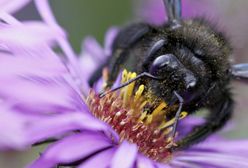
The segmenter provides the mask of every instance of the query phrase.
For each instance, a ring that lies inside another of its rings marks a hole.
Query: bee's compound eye
[[[164,54],[166,55],[162,55],[156,58],[153,62],[150,68],[150,73],[154,75],[158,75],[159,73],[160,72],[164,70],[171,70],[177,66],[178,64],[176,57],[172,54]]]

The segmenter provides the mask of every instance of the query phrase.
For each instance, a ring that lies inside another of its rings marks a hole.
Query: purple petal
[[[68,111],[76,111],[83,107],[83,103],[78,94],[67,84],[62,81],[56,79],[42,78],[36,78],[24,79],[20,78],[12,79],[8,79],[1,80],[0,89],[0,93],[1,97],[5,99],[5,101],[13,105],[17,108],[21,109],[26,110],[26,112],[30,111],[38,113],[58,113]]]
[[[26,125],[28,124],[27,120],[24,116],[17,113],[15,113],[9,108],[3,106],[1,103],[0,110],[0,149],[13,149],[22,150],[28,146],[27,139],[28,138],[27,133]],[[11,121],[11,125],[10,123]]]
[[[182,162],[198,163],[199,167],[201,165],[207,164],[205,165],[211,165],[217,168],[219,167],[222,168],[222,167],[229,168],[237,167],[244,168],[248,167],[248,161],[246,157],[242,157],[233,155],[223,154],[207,152],[188,152],[183,155],[184,156],[179,156],[175,159]]]
[[[35,21],[31,22],[27,22],[23,24],[13,25],[7,25],[1,24],[0,29],[1,32],[0,37],[0,42],[5,44],[8,46],[15,46],[31,47],[35,47],[41,45],[43,45],[52,44],[52,40],[53,42],[57,36],[64,36],[64,32],[55,30],[48,27],[48,26],[41,22]]]
[[[69,136],[62,140],[52,145],[43,153],[39,159],[35,161],[32,165],[29,166],[29,168],[44,168],[44,165],[46,165],[46,168],[50,168],[55,166],[56,164],[61,163],[71,163],[75,161],[83,159],[92,154],[98,151],[104,150],[112,145],[110,140],[106,138],[103,134],[94,132],[84,132],[82,133]]]
[[[242,156],[248,156],[248,140],[229,140],[219,139],[215,139],[211,141],[207,141],[200,144],[196,146],[195,145],[195,149],[202,150],[206,150],[213,151],[230,154],[236,154]]]
[[[159,25],[163,24],[166,20],[166,16],[162,0],[146,0],[141,2],[140,6],[138,6],[138,10],[136,11],[138,16],[139,16],[149,23],[157,25]]]
[[[117,150],[114,156],[113,157],[110,168],[131,168],[133,166],[136,159],[137,153],[137,146],[133,144],[127,143],[129,142],[124,141]]]
[[[68,64],[70,64],[70,70],[73,75],[77,77],[79,83],[81,86],[82,82],[80,81],[84,81],[84,78],[82,78],[80,66],[78,63],[79,60],[78,59],[71,45],[70,45],[66,36],[57,36],[56,39],[57,42],[60,48],[61,48],[68,60]],[[61,32],[59,31],[63,31],[63,30],[57,22],[55,17],[54,16],[50,7],[49,4],[48,0],[35,0],[35,4],[38,11],[41,17],[48,26],[52,29]]]
[[[12,25],[21,25],[21,22],[14,17],[8,13],[4,12],[0,12],[0,17],[3,22],[5,22],[5,23],[1,23],[1,25],[6,25],[4,24],[6,23]]]
[[[50,48],[42,47],[43,50],[41,52],[37,52],[32,50],[11,55],[12,54],[1,54],[0,61],[0,93],[1,97],[5,99],[6,102],[10,102],[11,105],[15,104],[16,107],[32,110],[37,112],[50,113],[61,112],[71,110],[71,111],[80,109],[85,105],[82,101],[81,94],[79,88],[75,82],[72,78],[67,68],[64,64],[59,58]]]
[[[31,145],[32,144],[51,138],[56,138],[74,131],[82,130],[83,131],[87,130],[98,131],[105,131],[106,135],[112,138],[116,141],[118,140],[114,132],[106,125],[102,122],[91,116],[84,113],[75,112],[63,114],[55,115],[31,115],[19,113],[19,112],[10,108],[4,107],[3,104],[0,107],[0,136],[2,137],[0,140],[0,149],[15,149],[22,150]],[[8,122],[11,121],[11,124]]]
[[[84,94],[85,93],[88,93],[90,88],[89,88],[88,84],[88,80],[89,78],[96,69],[98,67],[104,63],[108,55],[109,57],[111,52],[112,43],[114,39],[117,34],[118,30],[115,28],[110,28],[106,34],[105,39],[105,46],[103,49],[99,44],[94,38],[90,37],[86,38],[83,43],[82,48],[81,54],[80,55],[81,75],[83,79],[82,81]]]
[[[8,78],[12,76],[20,76],[24,75],[33,76],[41,76],[45,77],[60,76],[67,74],[68,74],[68,72],[65,66],[55,53],[48,48],[44,47],[42,48],[43,52],[39,53],[32,51],[27,51],[26,49],[26,53],[6,54],[0,53],[0,75],[1,79],[3,77]]]
[[[80,60],[80,64],[82,68],[81,69],[81,76],[85,79],[81,81],[82,83],[82,90],[84,94],[85,92],[86,96],[89,92],[90,88],[88,84],[88,80],[91,75],[97,67],[97,62],[94,61],[91,56],[86,53],[84,53],[82,57],[81,55],[79,62]]]
[[[7,108],[2,105],[0,108],[0,136],[2,137],[0,141],[0,149],[15,149],[22,150],[26,148],[32,144],[46,140],[52,138],[58,138],[69,133],[80,130],[83,131],[87,130],[98,131],[102,131],[102,133],[105,133],[105,136],[111,138],[114,144],[118,142],[118,136],[109,126],[95,118],[88,113],[76,112],[67,113],[63,114],[49,115],[44,115],[24,114],[12,109]],[[8,122],[11,121],[11,124]]]
[[[83,87],[83,93],[89,94],[88,93],[90,88],[88,84],[88,80],[89,78],[96,69],[98,67],[104,63],[108,55],[109,56],[110,56],[112,49],[112,43],[114,39],[118,32],[119,31],[115,28],[110,28],[106,34],[105,39],[105,46],[103,49],[99,44],[94,38],[90,37],[86,38],[83,43],[82,48],[81,55],[80,53],[81,77],[82,80],[81,80]]]
[[[195,165],[195,167],[199,167],[203,165],[208,165],[209,168],[215,166],[213,167],[219,168],[217,167],[224,168],[222,167],[228,168],[239,167],[243,168],[248,167],[248,162],[247,158],[248,150],[247,141],[243,140],[244,141],[238,140],[237,141],[233,140],[232,141],[228,140],[229,141],[219,138],[210,138],[210,140],[208,140],[191,148],[186,151],[179,152],[174,158],[172,161],[173,165],[189,167],[189,168],[194,167],[191,165]]]
[[[97,42],[95,38],[91,37],[86,37],[83,43],[83,51],[90,55],[94,61],[98,63],[103,62],[106,60],[106,56],[110,56],[112,49],[112,44],[118,32],[118,29],[114,27],[112,27],[106,32],[104,44],[104,48],[102,48],[98,42]]]
[[[52,27],[58,27],[58,24],[55,17],[52,12],[51,8],[50,8],[48,0],[34,0],[36,7],[43,20],[49,25]]]
[[[105,168],[109,167],[110,163],[111,160],[116,150],[115,148],[111,148],[106,150],[102,152],[101,152],[87,160],[83,163],[81,165],[80,164],[78,168]]]
[[[53,115],[49,117],[41,117],[29,124],[29,131],[30,143],[34,143],[38,141],[46,140],[46,139],[67,133],[71,132],[72,131],[81,130],[104,131],[108,133],[111,133],[111,129],[106,126],[105,124],[91,116],[81,113],[74,112],[74,113],[63,114],[57,115]]]
[[[70,64],[74,74],[81,80],[83,80],[82,76],[80,76],[80,66],[78,63],[78,59],[75,53],[66,36],[59,36],[56,38],[59,46],[61,48],[65,55],[68,59],[69,64]],[[38,11],[41,17],[44,21],[46,23],[53,29],[56,30],[60,31],[64,30],[62,28],[57,22],[49,5],[49,4],[48,0],[35,0],[35,4]]]
[[[80,55],[81,74],[81,75],[84,80],[82,80],[83,88],[84,86],[83,91],[88,94],[89,90],[88,80],[92,74],[96,69],[96,68],[102,64],[105,57],[104,52],[104,51],[101,47],[96,41],[95,39],[89,37],[84,40],[82,48],[82,52]]]
[[[199,125],[204,123],[205,119],[204,119],[200,117],[193,116],[189,116],[181,120],[180,121],[178,126],[178,130],[180,130],[179,133],[179,137],[178,135],[177,139],[180,139],[184,137],[189,134],[190,130],[191,132],[193,128]]]
[[[202,168],[203,166],[202,164],[201,166],[196,164],[197,163],[192,163],[176,160],[174,160],[170,163],[174,166],[172,167],[176,167],[191,168]],[[204,164],[204,168],[209,168],[205,166],[207,165],[206,164]]]
[[[158,163],[156,163],[155,166],[157,168],[175,168],[173,167],[172,167],[169,165]]]
[[[9,13],[14,13],[16,12],[30,2],[32,0],[0,0],[0,2],[1,10]]]
[[[156,168],[156,166],[155,166],[153,161],[141,155],[139,155],[137,160],[136,163],[138,168]]]

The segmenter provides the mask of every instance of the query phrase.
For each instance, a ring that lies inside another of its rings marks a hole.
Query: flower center
[[[119,134],[121,143],[125,139],[132,143],[135,143],[138,147],[139,151],[148,157],[156,161],[165,162],[169,160],[171,155],[170,145],[172,140],[171,135],[172,127],[175,120],[174,118],[170,119],[166,117],[171,111],[175,111],[177,106],[168,107],[166,102],[159,98],[155,96],[149,91],[145,88],[145,85],[141,84],[136,86],[134,82],[127,86],[122,88],[117,92],[110,93],[105,96],[101,98],[93,91],[91,91],[87,99],[87,102],[91,111],[96,117],[112,126],[113,129]],[[125,69],[122,74],[122,78],[121,82],[124,83],[131,79],[136,77],[136,73],[127,72]],[[188,114],[186,112],[182,112],[181,119],[185,117]]]

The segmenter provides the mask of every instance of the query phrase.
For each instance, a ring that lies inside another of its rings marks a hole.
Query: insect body
[[[170,104],[178,103],[179,107],[173,114],[176,119],[173,128],[172,135],[174,138],[180,113],[184,110],[193,113],[202,108],[207,108],[209,112],[206,122],[195,129],[189,134],[178,142],[175,149],[183,148],[200,141],[219,129],[230,119],[233,108],[233,101],[229,85],[231,78],[240,76],[246,78],[247,64],[235,66],[231,66],[229,62],[229,57],[232,52],[229,42],[225,39],[224,35],[215,29],[210,23],[203,19],[196,18],[187,20],[180,20],[180,1],[166,1],[169,20],[167,23],[159,27],[152,26],[145,23],[138,23],[130,25],[122,29],[117,36],[113,44],[113,53],[109,60],[92,77],[90,83],[92,84],[98,77],[104,66],[108,67],[110,73],[107,85],[110,87],[116,79],[118,74],[122,68],[129,68],[129,70],[137,72],[138,76],[126,83],[110,91],[116,90],[127,85],[136,80],[141,80],[147,88],[151,90],[154,95],[161,98]]]

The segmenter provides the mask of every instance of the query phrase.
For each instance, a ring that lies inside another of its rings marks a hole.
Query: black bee
[[[225,125],[230,118],[233,111],[233,104],[232,95],[229,84],[232,79],[248,78],[248,64],[230,65],[229,57],[232,53],[232,49],[229,42],[222,33],[217,30],[214,26],[203,18],[195,18],[187,20],[181,19],[181,0],[164,0],[168,18],[168,22],[159,27],[143,23],[132,24],[122,29],[115,39],[112,47],[113,51],[112,55],[109,60],[96,71],[92,76],[89,82],[91,86],[99,78],[104,67],[108,67],[110,73],[106,86],[111,87],[117,76],[122,68],[126,68],[132,71],[137,72],[138,76],[116,88],[110,90],[111,92],[127,85],[136,80],[143,80],[154,95],[161,98],[170,104],[179,103],[179,109],[173,113],[176,120],[173,126],[172,135],[174,138],[180,114],[182,110],[192,113],[200,109],[205,108],[209,110],[209,114],[205,123],[192,130],[192,132],[177,142],[177,146],[173,149],[180,149],[201,141]],[[105,92],[100,96],[103,96],[109,92]]]

